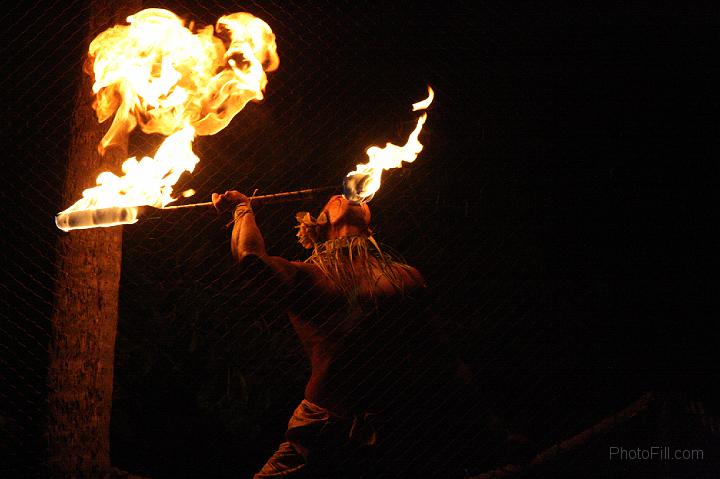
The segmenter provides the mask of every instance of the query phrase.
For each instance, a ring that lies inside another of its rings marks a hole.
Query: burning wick
[[[56,226],[60,229],[66,232],[72,230],[116,226],[126,224],[133,224],[138,221],[139,211],[139,207],[111,207],[95,209],[73,211],[71,212],[63,212],[56,215],[55,220]]]
[[[354,174],[350,174],[344,178],[342,187],[343,191],[343,196],[352,203],[359,204],[371,201],[374,196],[374,192],[368,194],[362,195],[358,192],[370,191],[372,188],[370,184],[371,178],[370,174],[356,173]]]
[[[373,145],[366,150],[369,160],[366,164],[357,165],[356,170],[347,174],[343,182],[343,195],[349,201],[355,203],[362,203],[369,202],[381,186],[382,171],[401,167],[403,162],[413,163],[424,146],[417,140],[427,117],[426,111],[418,120],[416,127],[409,137],[404,146],[398,146],[388,142],[383,149]],[[427,109],[434,97],[433,89],[428,85],[428,98],[412,105],[414,111]]]

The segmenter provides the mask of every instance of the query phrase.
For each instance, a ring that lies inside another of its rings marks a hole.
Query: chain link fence
[[[628,193],[636,171],[609,153],[625,148],[602,110],[586,128],[574,125],[579,111],[611,98],[613,85],[576,85],[596,68],[581,60],[603,56],[604,48],[575,42],[583,28],[557,12],[527,7],[524,16],[501,4],[445,2],[443,7],[382,2],[237,2],[160,1],[151,6],[167,8],[197,24],[212,24],[222,14],[245,10],[265,20],[277,35],[280,69],[270,74],[265,101],[249,104],[222,132],[196,140],[194,149],[201,161],[193,174],[184,176],[174,190],[195,189],[198,202],[230,189],[263,194],[336,184],[358,163],[364,162],[367,146],[403,142],[417,120],[409,107],[432,86],[437,94],[420,140],[426,146],[415,163],[384,175],[382,188],[370,205],[377,238],[397,250],[425,275],[454,346],[480,377],[488,407],[543,448],[576,433],[636,398],[649,384],[643,372],[658,359],[658,339],[635,343],[647,321],[621,327],[626,318],[659,316],[671,301],[660,297],[648,311],[646,299],[666,284],[642,268],[653,261],[657,243],[635,264],[638,277],[627,278],[617,231],[608,231],[607,210],[620,214],[630,198],[632,211],[618,217],[626,239],[644,227],[634,221],[655,206]],[[273,300],[278,293],[259,284],[264,279],[238,275],[231,258],[226,220],[209,210],[176,212],[125,227],[111,435],[113,463],[123,469],[151,477],[250,477],[276,449],[308,378],[308,363],[287,318]],[[56,240],[62,233],[53,224],[53,214],[69,206],[60,204],[69,140],[72,100],[80,78],[88,9],[84,1],[9,6],[4,13],[2,88],[7,109],[1,117],[7,175],[2,189],[4,274],[0,354],[2,434],[8,452],[4,466],[34,464],[42,455],[42,428]],[[260,207],[256,215],[271,254],[302,261],[306,254],[295,239],[295,210],[319,211],[323,200]],[[159,139],[136,132],[131,139],[130,155],[152,154]],[[636,186],[648,195],[662,191],[661,182],[650,179]],[[417,434],[409,429],[406,441],[410,448]],[[600,97],[595,104],[585,96],[590,91]],[[554,104],[560,94],[569,107]]]

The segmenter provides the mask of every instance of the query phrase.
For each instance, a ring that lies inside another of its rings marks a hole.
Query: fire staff
[[[282,297],[277,298],[285,310],[310,360],[311,370],[304,397],[290,418],[284,442],[256,475],[255,479],[279,477],[346,477],[354,471],[370,471],[374,467],[407,467],[414,461],[400,459],[403,454],[418,454],[432,437],[439,438],[439,424],[452,427],[445,413],[460,395],[454,394],[472,382],[469,370],[449,349],[428,316],[426,297],[428,288],[420,272],[377,244],[370,230],[371,213],[367,203],[352,203],[340,195],[332,196],[317,217],[305,212],[297,214],[299,243],[313,252],[306,261],[293,261],[267,254],[264,239],[256,223],[251,199],[235,190],[213,195],[211,200],[220,212],[232,211],[234,216],[231,244],[232,256],[246,268],[259,267],[268,271],[275,283],[262,285]],[[403,445],[408,435],[420,440]],[[394,470],[391,477],[401,477],[400,470]],[[415,458],[415,464],[430,470]]]

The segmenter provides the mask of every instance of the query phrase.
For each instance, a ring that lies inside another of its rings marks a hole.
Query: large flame
[[[221,17],[215,27],[207,26],[197,31],[185,26],[185,22],[169,10],[152,8],[143,10],[127,18],[128,25],[117,25],[99,34],[89,45],[88,69],[94,77],[93,92],[96,96],[94,107],[98,120],[104,122],[113,116],[113,121],[98,148],[102,155],[112,145],[125,143],[129,134],[139,125],[143,132],[167,136],[154,157],[130,158],[122,165],[123,177],[107,171],[97,177],[97,186],[84,191],[81,199],[61,213],[118,206],[163,206],[174,200],[172,187],[184,172],[192,172],[199,159],[191,150],[195,135],[212,135],[224,128],[248,102],[262,100],[267,81],[266,72],[275,70],[279,64],[274,33],[264,21],[248,13],[235,13]]]
[[[370,201],[381,185],[382,171],[401,167],[403,162],[413,163],[424,147],[419,141],[419,135],[427,118],[426,112],[419,117],[415,128],[409,136],[407,142],[402,147],[388,142],[384,148],[372,146],[365,150],[369,158],[367,163],[357,165],[355,170],[347,174],[343,186],[344,196],[350,201],[360,203]],[[428,109],[434,97],[433,89],[428,85],[428,97],[424,100],[413,104],[413,111]]]

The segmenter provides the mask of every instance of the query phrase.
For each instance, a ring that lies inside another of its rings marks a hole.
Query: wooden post
[[[45,434],[48,448],[48,476],[55,478],[79,478],[102,477],[111,469],[110,458],[109,429],[112,401],[114,351],[118,313],[118,295],[121,270],[122,227],[74,231],[61,236],[58,249],[54,308],[52,316],[48,379],[48,414]],[[93,109],[92,78],[84,73],[76,97],[72,126],[72,134],[64,193],[63,204],[68,205],[80,198],[82,190],[93,185],[97,174],[104,170],[116,170],[127,155],[127,145],[108,151],[103,158],[98,152],[98,145],[107,126],[99,124]],[[96,35],[118,23],[125,23],[127,16],[143,8],[140,1],[91,0],[87,45]]]

